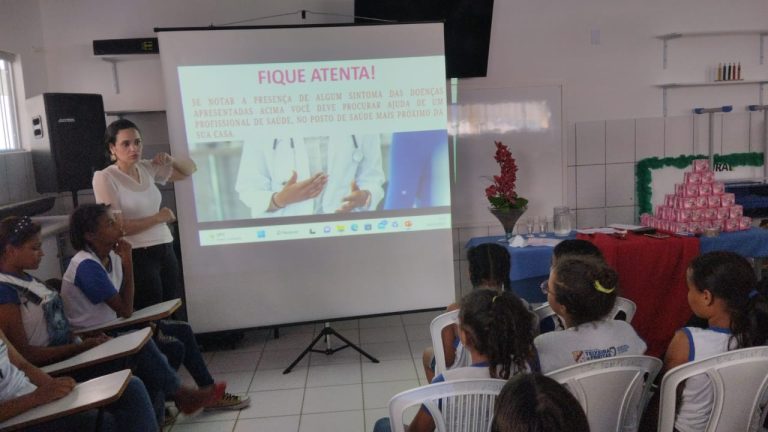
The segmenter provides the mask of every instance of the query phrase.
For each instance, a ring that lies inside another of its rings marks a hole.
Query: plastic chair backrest
[[[393,396],[389,403],[389,410],[391,429],[395,432],[405,432],[405,427],[403,421],[405,410],[416,405],[424,405],[430,413],[435,422],[436,432],[488,432],[491,428],[496,398],[507,381],[498,379],[463,379],[432,384],[405,391]]]
[[[436,376],[444,372],[447,368],[442,338],[442,330],[449,325],[458,324],[458,318],[459,310],[457,309],[442,314],[434,318],[430,325],[430,332],[435,360],[435,376]],[[464,365],[456,365],[459,366],[469,366],[469,364]]]
[[[633,431],[637,430],[648,393],[655,378],[662,366],[661,360],[649,356],[634,355],[613,357],[585,362],[550,372],[546,375],[566,386],[579,402],[586,414],[591,432],[600,432]]]
[[[761,413],[761,403],[765,403],[768,389],[768,347],[763,346],[735,350],[704,359],[677,366],[666,373],[662,381],[658,429],[661,432],[673,430],[674,426],[678,385],[694,375],[705,374],[710,378],[713,390],[713,404],[709,422],[704,432],[747,431],[759,430],[765,419],[765,413]]]
[[[636,312],[636,304],[631,300],[621,297],[617,297],[614,306],[608,316],[614,317],[614,319],[618,319],[617,316],[621,311],[626,316],[622,319],[630,324]],[[553,317],[560,321],[555,327],[556,330],[562,330],[562,320],[554,313],[548,302],[542,304],[533,310],[540,323],[549,317]]]
[[[616,316],[621,312],[624,312],[625,316],[624,321],[631,323],[637,309],[636,305],[633,301],[623,297],[617,297],[613,308],[609,315],[615,319],[621,319]]]

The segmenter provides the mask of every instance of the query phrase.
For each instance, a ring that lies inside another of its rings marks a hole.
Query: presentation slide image
[[[191,144],[190,154],[200,170],[193,178],[198,222],[205,222],[325,214],[442,207],[450,205],[447,134],[445,130],[386,133],[266,139],[260,142],[224,141]],[[294,196],[295,202],[274,204],[273,197],[285,190],[280,196]],[[295,195],[313,187],[315,195],[302,197]]]

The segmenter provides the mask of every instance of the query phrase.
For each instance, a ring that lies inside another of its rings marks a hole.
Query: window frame
[[[16,93],[14,71],[14,66],[17,56],[11,52],[0,51],[0,61],[4,62],[8,65],[7,72],[0,70],[0,96],[7,94],[9,99],[6,112],[4,105],[0,100],[0,122],[5,126],[0,129],[3,133],[0,133],[0,152],[9,152],[22,150],[19,119],[19,107]]]

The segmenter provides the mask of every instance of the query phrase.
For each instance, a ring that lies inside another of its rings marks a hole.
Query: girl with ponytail
[[[586,256],[565,256],[557,261],[549,277],[547,288],[547,297],[550,305],[556,314],[563,318],[566,330],[540,334],[534,341],[538,354],[542,373],[546,373],[578,363],[608,357],[645,354],[646,345],[629,323],[608,316],[616,300],[618,285],[618,275],[611,267],[598,258]]]
[[[693,260],[687,270],[688,302],[694,314],[707,322],[708,328],[686,327],[676,332],[665,355],[665,369],[670,369],[684,363],[701,359],[736,349],[765,345],[768,340],[768,299],[765,294],[758,291],[754,269],[746,259],[735,253],[718,251],[701,255]],[[712,405],[712,390],[710,381],[704,374],[688,378],[684,384],[677,417],[675,421],[675,429],[685,432],[703,431],[708,424]]]
[[[432,383],[461,379],[486,378],[508,379],[516,374],[530,371],[533,354],[534,323],[527,308],[519,298],[508,292],[501,292],[485,289],[479,289],[471,292],[462,298],[460,303],[459,322],[459,336],[462,343],[469,352],[472,360],[471,366],[450,369],[434,378]],[[434,421],[426,408],[422,407],[407,430],[411,432],[433,431],[435,427]],[[377,421],[374,432],[390,431],[388,417]]]

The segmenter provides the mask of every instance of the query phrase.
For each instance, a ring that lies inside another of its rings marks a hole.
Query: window
[[[18,132],[18,125],[16,109],[16,100],[14,91],[13,74],[13,65],[14,55],[0,51],[0,151],[14,150],[20,148]]]

